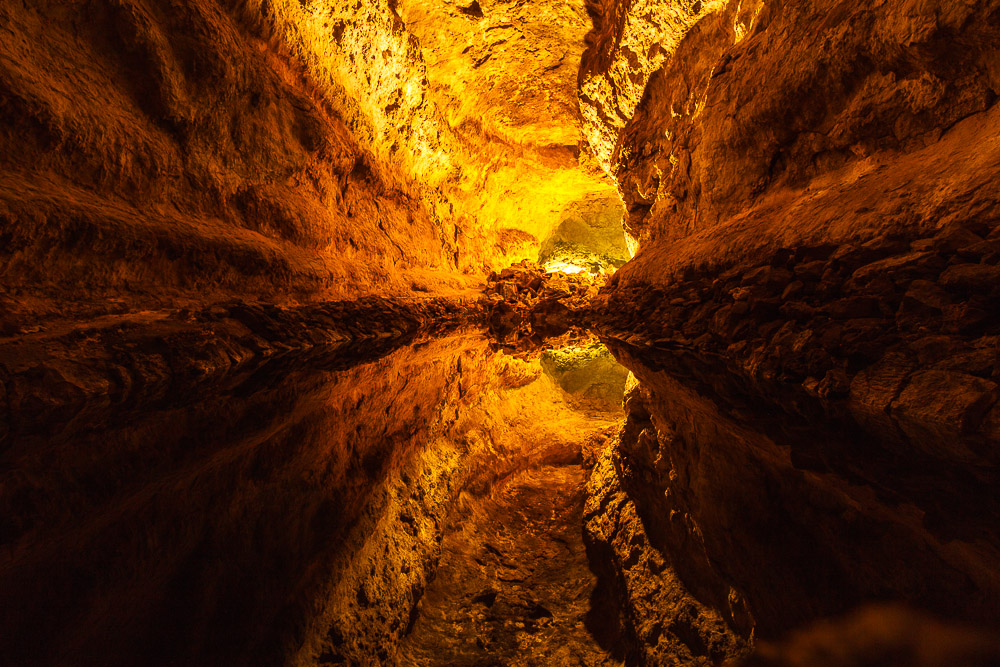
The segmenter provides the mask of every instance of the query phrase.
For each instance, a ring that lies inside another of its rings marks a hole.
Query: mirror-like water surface
[[[718,369],[611,344],[611,352],[588,334],[570,334],[534,350],[504,351],[479,333],[462,333],[362,355],[354,351],[264,369],[198,396],[113,414],[93,412],[61,424],[36,424],[6,439],[0,456],[0,651],[4,664],[75,665],[400,664],[427,665],[599,665],[634,661],[621,614],[621,591],[663,596],[682,585],[684,603],[715,608],[737,644],[751,635],[775,637],[799,624],[873,600],[897,600],[980,624],[996,613],[998,584],[997,502],[990,470],[974,474],[915,459],[851,427],[843,415],[784,396],[788,411]],[[656,631],[710,657],[714,646],[697,647],[676,624]]]

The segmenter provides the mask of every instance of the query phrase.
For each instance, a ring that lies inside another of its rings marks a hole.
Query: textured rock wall
[[[654,12],[626,3],[594,3],[595,27],[581,73],[581,104],[596,152],[616,178],[627,209],[625,227],[638,254],[610,280],[592,309],[603,330],[633,345],[615,351],[641,382],[625,430],[592,479],[587,532],[613,578],[635,654],[648,664],[670,664],[678,655],[712,657],[725,642],[779,638],[788,630],[876,598],[895,600],[995,630],[997,546],[993,518],[998,445],[997,261],[1000,155],[1000,4],[992,0],[961,2],[745,1],[714,3],[658,2],[669,43],[655,41]],[[886,633],[870,640],[889,651],[921,653],[920,643],[889,636],[925,621],[889,610]],[[760,664],[796,664],[788,646],[756,657]],[[841,664],[856,664],[871,647],[863,641],[845,650]],[[651,610],[668,609],[678,628],[663,630]],[[800,645],[832,640],[819,625]]]
[[[987,226],[973,229],[955,224],[930,237],[908,242],[905,237],[862,244],[808,246],[776,251],[768,263],[744,269],[689,271],[669,285],[652,289],[644,285],[621,285],[604,317],[607,328],[637,344],[665,349],[692,350],[726,364],[732,371],[756,381],[780,381],[800,386],[814,395],[844,401],[860,419],[881,435],[886,425],[895,425],[885,433],[905,447],[950,460],[993,466],[998,463],[1000,377],[998,268],[997,231]]]
[[[454,285],[455,263],[442,233],[405,181],[357,140],[322,95],[290,46],[276,35],[277,10],[238,3],[124,0],[117,2],[72,2],[6,3],[0,10],[7,35],[0,50],[1,161],[0,204],[2,242],[3,335],[26,333],[41,321],[177,306],[235,297],[279,301],[358,296],[375,290],[407,294],[413,287]]]
[[[583,7],[543,1],[517,7],[504,2],[447,3],[323,0],[274,2],[286,18],[281,31],[357,138],[383,160],[399,166],[441,229],[461,270],[476,273],[537,256],[539,244],[557,223],[564,208],[591,192],[615,193],[612,184],[582,150],[576,106],[575,77],[588,25]]]
[[[963,3],[898,1],[870,4],[834,1],[731,3],[698,22],[684,37],[671,57],[651,76],[642,99],[621,135],[611,164],[629,211],[626,227],[644,249],[622,278],[661,282],[686,265],[701,263],[733,263],[768,247],[871,238],[888,233],[933,228],[948,220],[970,222],[996,218],[997,115],[994,108],[1000,86],[998,5],[991,0]]]
[[[75,414],[99,415],[122,408],[150,407],[195,394],[213,391],[213,387],[287,356],[304,357],[332,352],[366,354],[423,334],[453,329],[466,323],[479,312],[473,299],[432,299],[408,300],[373,297],[350,301],[326,302],[299,307],[233,302],[173,313],[141,313],[14,339],[0,347],[0,443],[53,420],[65,420]]]
[[[587,49],[583,56],[579,74],[579,99],[584,132],[591,151],[602,167],[612,173],[615,150],[621,131],[632,118],[643,95],[650,75],[661,67],[674,53],[687,31],[702,18],[726,5],[725,0],[592,0],[587,3],[594,27],[587,37]]]
[[[996,466],[997,383],[997,240],[1000,106],[995,105],[1000,84],[1000,4],[987,0],[960,4],[889,2],[876,6],[839,2],[730,4],[696,23],[649,82],[644,97],[617,144],[614,166],[628,209],[625,226],[640,244],[638,255],[612,278],[597,305],[608,330],[637,344],[689,351],[715,359],[754,381],[777,380],[799,385],[818,397],[842,399],[871,431],[884,433],[901,447],[948,461]]]
[[[441,293],[461,289],[516,259],[537,257],[540,246],[578,200],[595,195],[615,197],[610,180],[582,154],[575,98],[575,75],[588,26],[583,8],[547,2],[520,9],[487,2],[474,8],[367,0],[359,5],[325,0],[117,0],[111,3],[81,2],[7,3],[0,10],[7,37],[0,48],[0,151],[3,175],[0,179],[0,337],[47,330],[49,322],[192,306],[230,299],[284,303],[350,298],[370,294]]]

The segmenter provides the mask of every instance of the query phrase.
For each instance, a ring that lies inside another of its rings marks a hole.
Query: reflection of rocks
[[[541,364],[544,371],[552,377],[566,394],[569,401],[579,409],[618,414],[620,407],[628,371],[618,363],[603,344],[594,340],[582,346],[573,345],[547,350],[541,354]]]
[[[471,299],[459,298],[392,299],[375,297],[350,301],[335,301],[295,307],[234,302],[172,313],[156,312],[98,320],[73,327],[23,337],[0,347],[0,389],[5,395],[0,411],[0,420],[9,423],[14,431],[38,428],[79,413],[93,414],[120,408],[189,400],[194,392],[217,390],[217,382],[230,382],[235,374],[250,372],[284,355],[330,355],[332,351],[365,344],[367,349],[355,353],[359,359],[385,348],[398,346],[419,332],[438,331],[479,319],[483,312]]]
[[[597,581],[589,568],[580,528],[586,470],[606,446],[621,414],[582,405],[541,368],[539,357],[546,354],[538,349],[498,355],[494,364],[502,391],[498,400],[474,400],[455,426],[481,453],[445,528],[441,560],[401,652],[402,665],[591,665],[620,664],[607,653],[615,648],[616,620],[603,613],[603,606],[591,607]],[[579,333],[562,336],[555,344],[578,341]],[[488,454],[493,451],[510,453],[495,459]]]
[[[434,538],[448,505],[451,484],[463,471],[453,445],[432,439],[452,427],[438,412],[441,402],[462,405],[461,385],[471,400],[480,349],[466,355],[456,339],[444,339],[416,348],[404,348],[368,363],[312,358],[307,365],[248,377],[181,407],[148,408],[139,414],[122,408],[94,426],[77,419],[40,436],[21,437],[4,450],[0,468],[0,531],[4,546],[0,558],[0,652],[11,665],[286,664],[297,654],[347,657],[356,663],[373,664],[404,628],[408,613],[421,591],[438,545]]]
[[[648,656],[673,654],[677,642],[703,656],[714,655],[712,646],[737,646],[750,635],[770,642],[814,619],[842,613],[869,600],[892,600],[995,631],[1000,612],[1000,533],[1000,513],[992,468],[972,469],[959,458],[900,446],[895,439],[862,430],[843,401],[817,399],[803,389],[730,373],[689,354],[665,354],[613,344],[611,348],[642,384],[627,395],[628,422],[590,480],[586,520],[588,540],[613,579],[631,649]],[[936,393],[927,410],[955,412],[966,403]],[[650,608],[671,610],[654,633]],[[668,596],[653,606],[648,601],[653,594]],[[648,582],[651,577],[668,582],[658,586]],[[956,439],[951,452],[967,445]]]
[[[438,575],[428,588],[410,638],[403,646],[400,664],[417,666],[432,665],[612,665],[621,663],[609,657],[588,632],[587,617],[596,580],[589,567],[580,529],[585,471],[578,465],[548,466],[516,475],[481,504],[470,508],[459,529],[445,537]]]
[[[626,640],[624,644],[629,664],[711,665],[724,657],[740,656],[746,641],[730,630],[720,612],[691,595],[675,571],[670,552],[656,546],[647,532],[636,503],[623,488],[619,476],[622,463],[620,446],[616,445],[607,449],[597,462],[587,486],[587,499],[584,516],[584,534],[591,557],[605,586],[611,590],[604,614],[618,621]]]
[[[374,354],[359,364],[357,350],[273,363],[175,403],[162,402],[136,410],[114,404],[95,418],[88,412],[5,444],[0,467],[0,654],[13,665],[284,664],[389,664],[438,558],[442,538],[457,507],[483,506],[493,489],[526,468],[564,469],[566,499],[579,502],[581,447],[596,449],[616,417],[591,417],[573,409],[538,364],[490,350],[490,340],[476,336],[452,336]],[[557,515],[559,531],[580,535],[571,513]],[[565,585],[586,602],[587,590],[571,578]],[[562,612],[554,603],[546,608],[557,618]]]
[[[760,644],[752,657],[739,664],[743,667],[855,667],[862,665],[913,667],[990,667],[1000,664],[1000,639],[995,635],[957,625],[946,623],[901,606],[872,605],[840,619],[819,622],[793,634],[783,642]]]

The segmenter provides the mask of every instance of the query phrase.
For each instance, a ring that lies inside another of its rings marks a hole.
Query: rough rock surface
[[[398,294],[411,292],[413,284],[456,286],[454,258],[443,235],[412,191],[355,138],[314,87],[303,67],[275,39],[266,15],[239,3],[124,0],[115,3],[73,2],[6,3],[0,10],[7,35],[0,50],[0,161],[0,217],[3,294],[7,295],[5,325],[18,331],[44,320],[78,318],[231,299],[311,300],[371,294],[375,285]]]
[[[584,132],[594,156],[605,169],[611,171],[615,150],[622,130],[635,113],[650,77],[676,51],[686,32],[702,18],[726,4],[725,0],[588,0],[587,5],[594,27],[587,37],[588,48],[583,55],[579,75],[579,96]]]
[[[562,333],[571,327],[586,325],[591,302],[598,294],[599,289],[605,280],[603,276],[593,276],[586,272],[571,274],[546,271],[537,264],[528,260],[492,274],[480,302],[486,311],[490,328],[500,340],[507,341],[536,336],[536,332],[543,336]]]
[[[457,8],[367,0],[359,5],[322,0],[122,0],[111,2],[6,3],[0,10],[6,36],[0,48],[0,307],[0,336],[53,331],[74,322],[118,315],[137,323],[146,311],[176,311],[238,301],[286,306],[371,296],[450,295],[481,282],[485,274],[524,257],[537,258],[539,248],[580,200],[602,196],[618,206],[611,181],[581,156],[575,105],[575,74],[588,25],[583,8],[554,3],[517,11],[487,3],[471,13]],[[498,118],[483,119],[480,109],[504,98]]]
[[[454,599],[432,587],[426,607],[439,624],[405,654],[418,661],[445,648],[474,661],[445,631],[451,623],[483,636],[505,661],[629,660],[642,664],[858,664],[876,657],[931,665],[994,660],[995,641],[924,617],[926,611],[997,634],[1000,413],[1000,0],[531,0],[43,0],[0,3],[0,587],[3,657],[20,664],[141,663],[151,645],[162,662],[380,664],[393,661],[400,637],[434,622],[413,615],[445,543],[442,585],[472,586]],[[539,337],[596,322],[641,382],[626,397],[627,422],[607,451],[602,429],[575,440],[571,409],[608,403],[618,380],[581,397],[566,389],[589,375],[531,357]],[[564,565],[581,589],[548,589],[571,613],[561,619],[521,583],[490,579],[512,557],[482,534],[523,527],[505,546],[553,562],[515,568],[527,581]],[[580,623],[590,585],[577,538],[550,511],[584,521],[587,552],[602,578],[592,597],[619,622],[591,642]],[[393,352],[399,342],[487,317],[498,341],[440,339]],[[533,262],[583,258],[604,270],[635,254],[609,281],[546,273]],[[576,458],[595,466],[580,510]],[[824,622],[874,599],[904,604]],[[624,202],[625,247],[616,231]]]
[[[898,601],[995,630],[995,617],[996,531],[975,517],[994,517],[998,440],[997,222],[1000,218],[1000,105],[1000,4],[992,0],[965,2],[744,2],[655,3],[661,12],[674,11],[666,50],[637,3],[594,3],[595,27],[581,73],[581,101],[598,154],[616,179],[627,208],[625,226],[638,253],[608,283],[592,309],[603,330],[632,344],[615,352],[643,383],[641,415],[650,414],[654,428],[625,437],[607,456],[618,462],[607,484],[622,488],[623,509],[598,512],[588,521],[629,526],[630,511],[641,517],[646,536],[633,557],[605,548],[622,600],[643,580],[625,566],[663,558],[695,601],[720,613],[735,636],[775,640],[792,628],[874,598]],[[949,664],[904,629],[846,647],[830,664],[863,664],[880,642],[892,660]],[[643,629],[639,603],[624,606],[634,648],[651,663],[671,659]],[[804,640],[751,664],[808,664],[823,651]],[[802,422],[831,423],[829,436],[797,435]],[[914,626],[886,611],[886,627]],[[746,609],[745,617],[731,608],[734,598]]]
[[[422,600],[417,620],[401,652],[400,665],[482,665],[484,658],[503,665],[571,665],[590,666],[622,664],[597,644],[588,626],[613,626],[601,610],[590,607],[596,578],[590,569],[580,529],[585,471],[579,464],[543,467],[516,474],[464,520],[460,529],[444,538],[437,573]]]
[[[380,159],[397,166],[442,230],[450,251],[463,271],[497,270],[519,259],[537,257],[538,247],[560,220],[563,210],[589,193],[613,194],[615,186],[581,149],[575,99],[575,76],[588,27],[583,7],[547,0],[518,5],[502,2],[434,3],[421,1],[354,0],[264,1],[279,18],[277,29],[356,137]]]
[[[78,413],[98,414],[124,406],[147,407],[216,386],[233,375],[244,374],[284,356],[302,356],[363,349],[365,342],[372,351],[392,342],[399,344],[417,335],[459,327],[482,316],[473,299],[390,299],[374,297],[351,301],[329,302],[299,307],[231,302],[193,310],[147,311],[134,315],[99,318],[87,323],[78,322],[34,334],[8,338],[0,348],[0,441]]]
[[[619,140],[613,168],[628,210],[626,226],[643,248],[627,277],[664,282],[688,265],[726,262],[753,254],[758,247],[867,240],[890,231],[911,232],[953,221],[972,223],[996,217],[997,186],[994,178],[998,159],[996,99],[1000,91],[999,6],[992,0],[964,3],[895,0],[875,5],[839,0],[816,0],[808,2],[727,2],[687,33],[674,53],[650,79],[641,102]]]
[[[1000,462],[996,428],[1000,375],[1000,287],[989,278],[999,269],[1000,256],[993,247],[998,233],[995,227],[951,224],[935,235],[911,241],[889,237],[863,244],[829,245],[776,250],[767,264],[722,272],[690,270],[668,285],[651,289],[615,275],[610,282],[615,288],[600,316],[607,328],[634,342],[666,349],[690,350],[722,360],[735,371],[757,380],[776,380],[798,384],[817,396],[845,399],[863,422],[882,435],[886,423],[897,423],[901,440],[918,449],[942,458],[996,466]]]

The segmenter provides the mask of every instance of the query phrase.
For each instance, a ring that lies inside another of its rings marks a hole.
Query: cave
[[[99,0],[0,0],[0,664],[32,666],[470,666],[987,667],[1000,661],[1000,0]]]

